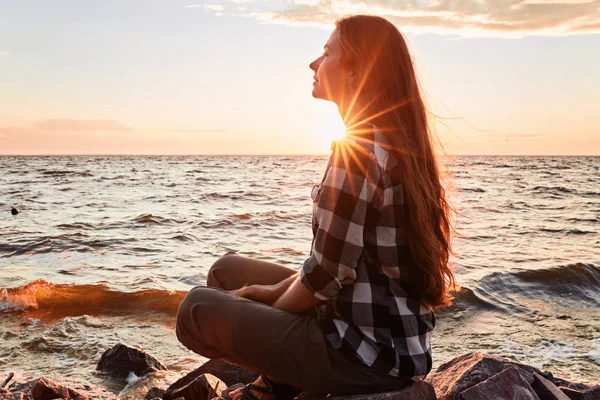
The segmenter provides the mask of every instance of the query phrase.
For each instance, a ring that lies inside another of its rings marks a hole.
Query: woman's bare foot
[[[275,395],[271,394],[264,393],[257,391],[251,390],[251,393],[255,395],[258,399],[265,400],[272,400],[276,399]],[[228,395],[233,400],[243,400],[243,394],[240,389],[232,390]],[[267,387],[260,376],[253,384],[258,386]]]

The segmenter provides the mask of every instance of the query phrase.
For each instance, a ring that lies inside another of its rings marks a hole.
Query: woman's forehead
[[[331,50],[336,50],[340,48],[339,37],[339,35],[337,29],[333,31],[325,45],[325,48]]]

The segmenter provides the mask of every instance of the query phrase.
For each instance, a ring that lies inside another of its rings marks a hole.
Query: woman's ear
[[[350,70],[348,79],[350,88],[353,90],[356,90],[358,86],[358,75],[355,68],[351,68]]]
[[[350,62],[347,67],[348,75],[348,82],[349,86],[352,90],[356,90],[359,84],[359,75],[356,67],[354,63]]]

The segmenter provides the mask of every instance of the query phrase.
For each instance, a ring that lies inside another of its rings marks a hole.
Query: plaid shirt
[[[322,183],[313,187],[313,239],[310,256],[304,263],[301,272],[301,281],[321,302],[316,307],[322,329],[333,346],[352,358],[356,358],[366,365],[393,376],[417,379],[427,375],[432,366],[430,336],[435,324],[433,311],[416,300],[417,296],[411,294],[411,277],[414,272],[403,225],[404,206],[402,185],[392,183],[384,167],[388,154],[372,140],[358,140],[346,138],[334,147]]]

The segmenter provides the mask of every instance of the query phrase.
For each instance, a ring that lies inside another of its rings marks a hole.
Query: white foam
[[[126,379],[126,382],[130,385],[132,385],[138,382],[141,378],[136,375],[134,371],[130,371]]]
[[[541,365],[556,361],[562,362],[574,358],[583,356],[583,352],[570,343],[565,343],[554,340],[542,340],[536,346],[531,346],[510,340],[506,340],[498,350],[490,350],[489,353],[493,354],[511,356],[519,361],[526,362],[533,362]]]
[[[594,348],[594,350],[592,350],[582,355],[585,357],[590,359],[596,363],[596,364],[600,365],[600,338],[597,338],[592,340],[592,344]]]

